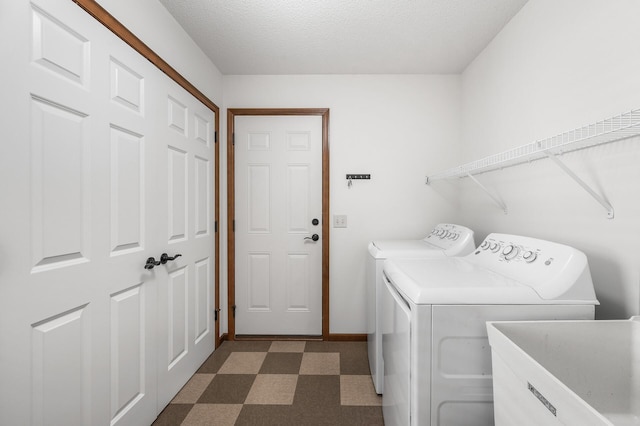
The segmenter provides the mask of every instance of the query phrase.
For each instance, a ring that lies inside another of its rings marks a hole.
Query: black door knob
[[[312,225],[317,226],[319,224],[319,220],[316,218],[315,217],[312,221]]]
[[[149,257],[146,262],[144,266],[144,269],[150,270],[157,266],[161,264],[161,261],[156,261],[154,257]]]
[[[310,240],[314,241],[314,242],[319,240],[319,236],[318,234],[314,234],[310,237],[306,237],[303,239],[307,240]]]
[[[182,256],[181,254],[177,254],[172,257],[168,256],[168,254],[167,253],[163,253],[161,256],[160,262],[161,264],[165,264],[169,261],[172,261],[181,256]]]

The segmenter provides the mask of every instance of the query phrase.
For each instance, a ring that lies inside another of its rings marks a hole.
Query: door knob
[[[177,254],[172,257],[168,256],[167,253],[163,253],[161,256],[160,262],[161,264],[165,264],[169,261],[172,261],[176,259],[177,258],[182,256],[181,254]]]
[[[144,269],[150,270],[159,265],[163,262],[159,261],[156,261],[154,257],[149,257],[146,262],[144,266]]]
[[[303,239],[307,240],[310,240],[314,241],[314,242],[319,240],[319,236],[318,234],[314,234],[310,237],[306,237]]]

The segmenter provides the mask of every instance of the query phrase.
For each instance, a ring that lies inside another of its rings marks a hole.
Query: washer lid
[[[568,303],[565,301],[550,301],[544,300],[530,287],[515,280],[496,273],[467,261],[463,258],[413,259],[400,259],[386,260],[384,264],[384,272],[389,281],[410,301],[417,305],[424,304],[529,304]]]

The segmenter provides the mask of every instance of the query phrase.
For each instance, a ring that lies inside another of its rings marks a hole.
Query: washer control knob
[[[485,240],[480,246],[481,249],[486,250],[488,249],[490,244],[489,243],[489,242]]]
[[[499,251],[500,249],[500,248],[499,244],[494,242],[494,243],[491,244],[490,249],[491,251],[495,253]]]
[[[530,250],[528,250],[523,253],[523,258],[527,263],[531,263],[537,259],[537,254],[534,252]]]
[[[518,253],[518,249],[516,246],[512,245],[507,245],[502,252],[505,258],[509,260],[514,258],[516,257]]]

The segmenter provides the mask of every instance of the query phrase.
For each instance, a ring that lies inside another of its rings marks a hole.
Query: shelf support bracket
[[[467,176],[475,183],[494,201],[503,211],[505,215],[508,213],[507,207],[505,203],[494,195],[483,185],[473,176],[469,173],[467,173]]]
[[[571,170],[554,154],[548,151],[545,151],[546,156],[549,158],[568,175],[575,181],[601,205],[604,207],[607,212],[607,219],[614,219],[614,210],[610,203],[597,193],[586,183],[581,179]]]

